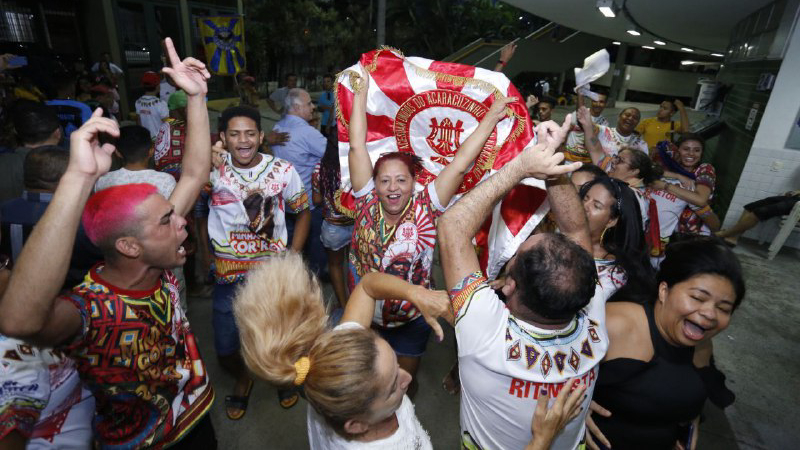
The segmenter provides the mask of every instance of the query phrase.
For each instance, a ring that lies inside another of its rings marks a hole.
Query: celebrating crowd
[[[312,449],[433,448],[427,431],[436,425],[416,418],[414,403],[420,361],[432,333],[440,340],[453,328],[457,345],[453,382],[460,397],[461,447],[468,449],[651,449],[696,448],[700,414],[707,399],[723,407],[734,401],[713,361],[712,338],[726,328],[746,293],[741,268],[729,246],[752,219],[715,238],[720,222],[711,209],[715,183],[714,167],[702,161],[704,139],[689,133],[688,117],[681,101],[663,102],[656,118],[642,120],[637,108],[623,109],[614,128],[602,115],[606,98],[602,92],[559,125],[548,119],[554,104],[537,100],[536,138],[499,170],[457,199],[459,188],[514,98],[499,95],[447,165],[422,190],[415,187],[422,164],[412,153],[389,150],[374,160],[368,151],[370,76],[360,73],[349,118],[337,117],[332,104],[317,130],[311,97],[292,80],[268,104],[284,115],[269,135],[262,130],[257,94],[249,89],[246,102],[223,111],[212,135],[205,98],[210,72],[195,58],[180,59],[167,38],[168,65],[162,69],[174,91],[165,103],[158,98],[161,77],[151,72],[141,79],[147,93],[136,102],[140,125],[118,126],[112,104],[95,105],[79,126],[67,131],[52,108],[31,99],[16,106],[14,124],[21,146],[17,193],[2,206],[3,246],[11,249],[0,270],[0,354],[4,355],[0,385],[0,448],[216,448],[218,438],[208,414],[216,395],[186,314],[186,283],[205,274],[183,275],[189,255],[212,272],[214,351],[221,366],[235,381],[233,391],[222,400],[230,421],[245,416],[255,376],[276,386],[284,409],[306,398],[309,444]],[[529,178],[543,180],[550,206],[548,217],[519,246],[496,279],[488,280],[480,265],[473,238],[507,192]],[[338,139],[349,139],[348,166],[355,211],[343,210]],[[433,290],[434,250],[437,246],[446,290]],[[321,280],[331,280],[336,302],[323,299]],[[773,203],[754,205],[752,216],[762,218]],[[63,133],[69,133],[69,150],[57,147]],[[107,76],[114,77],[119,68],[105,61]],[[109,172],[114,158],[122,158],[122,168]],[[499,71],[514,53],[505,48]],[[326,94],[334,77],[326,77]]]

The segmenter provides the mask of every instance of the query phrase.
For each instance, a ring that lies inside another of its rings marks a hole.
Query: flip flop
[[[292,388],[288,389],[278,389],[278,395],[280,406],[285,409],[288,409],[294,406],[298,401],[300,396],[296,388]]]
[[[230,395],[225,397],[226,414],[229,419],[234,420],[240,420],[245,415],[248,405],[250,396],[254,382],[253,382],[252,378],[249,382],[245,396],[240,396]],[[233,408],[238,409],[238,412],[232,414],[228,408]]]

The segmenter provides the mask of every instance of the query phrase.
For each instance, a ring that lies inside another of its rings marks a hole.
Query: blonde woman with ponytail
[[[242,342],[242,353],[247,365],[254,374],[278,386],[302,385],[311,407],[308,411],[309,440],[311,449],[398,448],[432,449],[429,437],[416,418],[413,405],[405,394],[412,377],[398,365],[396,356],[387,342],[370,329],[376,298],[394,298],[409,300],[419,309],[440,340],[444,334],[436,318],[445,315],[452,315],[448,298],[444,291],[432,291],[383,273],[371,273],[363,278],[350,297],[340,324],[330,330],[318,280],[307,270],[299,255],[289,255],[279,258],[273,258],[251,272],[245,285],[237,294],[234,311]]]

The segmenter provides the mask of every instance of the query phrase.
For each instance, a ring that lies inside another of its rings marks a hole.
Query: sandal
[[[291,408],[298,402],[299,398],[299,394],[297,388],[291,388],[289,389],[279,389],[278,392],[279,403],[282,408],[287,409]]]
[[[458,362],[456,362],[451,368],[447,375],[444,378],[442,382],[442,387],[445,391],[451,395],[459,395],[461,387],[460,382],[458,366]]]
[[[240,396],[230,395],[225,397],[225,404],[227,417],[232,420],[240,420],[245,415],[248,405],[250,396],[254,382],[253,382],[252,378],[249,382],[245,396]],[[238,411],[232,414],[229,408],[237,409]]]

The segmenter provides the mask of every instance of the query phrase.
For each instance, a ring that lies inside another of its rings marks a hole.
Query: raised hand
[[[559,126],[555,121],[547,121],[540,124],[536,127],[537,141],[545,143],[554,150],[557,150],[564,142],[570,129],[572,119],[572,115],[567,115],[563,124]]]
[[[226,159],[228,154],[222,141],[217,141],[213,146],[211,150],[212,152],[212,165],[214,168],[218,168],[224,163]]]
[[[491,121],[493,126],[506,117],[508,112],[507,105],[516,101],[518,99],[515,97],[501,97],[495,99],[486,115],[485,114],[484,120]]]
[[[70,156],[67,171],[86,176],[95,179],[108,172],[110,167],[115,146],[110,143],[101,143],[100,134],[104,133],[114,138],[119,137],[119,126],[114,120],[102,117],[103,109],[98,107],[92,114],[91,118],[70,135]]]
[[[536,105],[539,101],[539,100],[535,95],[531,94],[527,97],[526,101],[526,105],[529,109],[530,108]]]
[[[585,106],[581,105],[576,111],[577,121],[580,125],[582,129],[586,130],[593,126],[593,122],[591,121],[591,117],[589,111]]]
[[[169,67],[163,67],[162,72],[169,76],[177,87],[184,90],[190,96],[205,95],[207,92],[207,81],[210,77],[210,73],[206,68],[204,64],[195,58],[189,57],[181,61],[175,49],[171,38],[167,37],[164,41],[164,45],[168,56],[169,63]]]
[[[536,128],[538,141],[537,145],[529,144],[519,156],[525,169],[526,176],[542,179],[546,179],[575,171],[582,165],[579,161],[563,165],[559,164],[564,160],[564,154],[558,151],[559,146],[563,143],[570,126],[571,119],[568,115],[564,123],[561,127],[551,120],[541,124]]]
[[[501,48],[499,60],[506,64],[510,61],[514,54],[517,48],[516,44],[512,42],[507,44]]]
[[[685,106],[683,102],[679,99],[675,99],[674,102],[673,102],[677,110],[681,110],[684,109]]]

